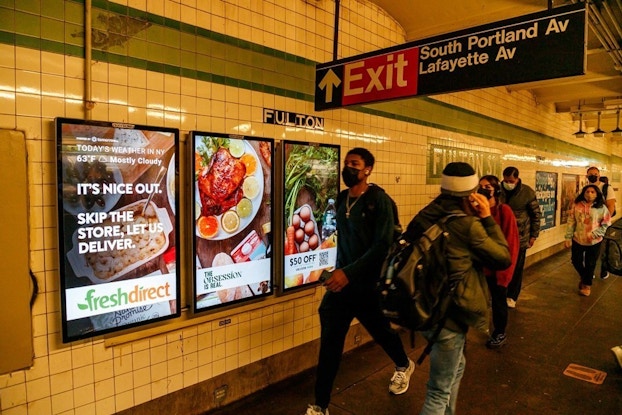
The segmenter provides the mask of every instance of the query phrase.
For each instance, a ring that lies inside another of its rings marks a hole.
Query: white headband
[[[470,176],[448,176],[443,173],[441,181],[441,193],[459,197],[467,196],[473,192],[479,184],[479,178],[474,174]]]

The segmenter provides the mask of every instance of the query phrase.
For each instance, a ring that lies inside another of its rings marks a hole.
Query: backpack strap
[[[377,192],[384,192],[384,189],[372,183],[369,183],[368,187],[363,195],[365,203],[365,210],[369,212],[375,212],[375,203],[377,196]]]
[[[431,352],[433,346],[437,341],[441,331],[444,327],[447,320],[447,311],[449,307],[449,303],[452,299],[452,294],[455,290],[457,284],[450,282],[447,292],[442,295],[443,304],[439,307],[446,311],[437,324],[423,351],[417,360],[416,364],[420,365]],[[458,217],[468,216],[464,213],[455,213],[443,217],[437,222],[443,230],[448,232],[445,226],[448,222]],[[411,332],[411,344],[414,348],[414,333]]]
[[[369,183],[368,187],[364,194],[360,197],[364,198],[364,208],[371,226],[375,221],[377,216],[376,211],[376,201],[380,194],[383,194],[390,199],[391,206],[394,217],[394,223],[398,222],[399,225],[399,218],[395,216],[397,212],[397,209],[394,202],[390,196],[386,192],[383,188],[373,183]]]
[[[431,352],[433,346],[437,341],[441,331],[444,327],[447,319],[447,312],[439,321],[437,325],[434,330],[432,335],[428,341],[426,346],[421,354],[417,360],[417,365],[420,365]],[[455,289],[455,285],[451,285],[448,293],[444,297],[443,301],[447,302],[451,300],[451,294]],[[414,347],[414,334],[411,333],[412,344]],[[444,304],[443,306],[448,308],[448,304]]]
[[[394,224],[394,235],[393,239],[396,240],[403,234],[403,228],[401,224],[398,211],[398,207],[394,199],[380,186],[374,183],[370,183],[368,187],[367,193],[375,193],[380,192],[385,194],[388,198],[390,202],[391,208],[393,214]],[[373,204],[376,198],[372,198],[366,205],[368,211],[373,212],[375,208]]]

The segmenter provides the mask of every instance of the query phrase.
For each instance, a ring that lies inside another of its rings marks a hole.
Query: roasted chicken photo
[[[240,160],[232,156],[228,149],[221,146],[211,159],[209,165],[203,168],[198,175],[198,187],[201,203],[201,214],[204,216],[219,215],[236,205],[243,197],[242,183],[246,174],[246,167]]]

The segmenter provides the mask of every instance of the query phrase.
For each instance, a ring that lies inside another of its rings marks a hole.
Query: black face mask
[[[478,193],[484,196],[488,199],[491,199],[493,196],[493,190],[482,188],[481,187],[477,189],[477,193]]]
[[[596,183],[598,180],[598,176],[596,175],[588,175],[587,178],[590,183]]]
[[[343,180],[347,187],[352,187],[357,184],[362,180],[358,178],[358,175],[361,170],[352,167],[346,166],[345,166],[342,171],[342,176]]]

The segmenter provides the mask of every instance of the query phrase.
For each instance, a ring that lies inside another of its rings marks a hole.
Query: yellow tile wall
[[[84,60],[0,43],[0,127],[24,131],[27,138],[31,221],[30,244],[31,266],[41,290],[33,308],[34,367],[0,376],[0,412],[4,415],[77,414],[109,415],[195,384],[318,338],[320,329],[316,312],[323,289],[310,290],[305,296],[280,302],[260,302],[254,310],[228,313],[231,323],[224,326],[205,318],[184,328],[113,346],[100,337],[67,344],[61,343],[57,241],[53,117],[83,118]],[[322,133],[261,123],[261,112],[264,107],[314,114],[313,103],[101,62],[93,62],[93,119],[159,125],[181,129],[183,140],[190,129],[235,133],[245,126],[244,134],[268,137],[339,144],[343,153],[355,146],[365,146],[374,153],[378,161],[371,180],[382,185],[397,200],[403,224],[438,193],[437,185],[426,185],[426,143],[429,138],[443,138],[464,149],[472,146],[522,157],[541,155],[553,160],[565,157],[424,126],[342,109],[323,112],[326,128]],[[205,1],[199,0],[122,0],[117,3],[321,62],[332,60],[333,15],[334,1],[272,0]],[[536,103],[530,94],[499,88],[438,95],[437,100],[567,141],[576,127],[567,116],[556,114],[554,108]],[[391,17],[366,0],[344,0],[342,4],[339,58],[403,43],[404,32]],[[536,169],[584,174],[586,169],[536,165],[527,159],[502,162],[517,166],[525,183],[534,183]],[[542,233],[532,252],[560,243],[564,230],[560,226]],[[617,150],[611,143],[588,144],[605,155]]]

